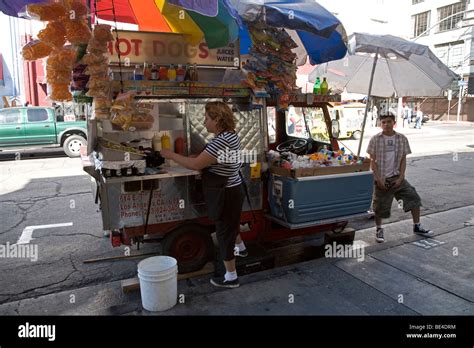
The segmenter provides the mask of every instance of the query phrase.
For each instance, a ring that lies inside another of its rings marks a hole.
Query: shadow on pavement
[[[55,157],[67,157],[62,148],[63,147],[56,147],[52,148],[32,148],[26,149],[22,148],[14,149],[0,149],[0,161],[6,161],[32,159],[57,158]]]

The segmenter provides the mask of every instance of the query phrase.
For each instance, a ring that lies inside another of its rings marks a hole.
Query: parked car
[[[86,120],[65,121],[60,117],[55,115],[55,108],[43,107],[16,107],[10,108],[0,109],[0,148],[25,147],[57,144],[62,146],[67,156],[72,157],[78,157],[81,146],[86,146],[87,142],[87,124]]]

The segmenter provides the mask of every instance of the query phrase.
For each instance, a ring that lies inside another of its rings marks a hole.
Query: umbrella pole
[[[378,59],[378,51],[380,50],[376,49],[375,57],[373,65],[369,84],[369,88],[368,92],[367,101],[364,117],[362,125],[361,134],[357,155],[358,157],[360,156],[363,139],[365,131],[366,120],[367,118],[371,97],[372,88],[374,75]]]

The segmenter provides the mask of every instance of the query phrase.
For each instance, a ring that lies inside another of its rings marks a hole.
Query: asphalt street
[[[86,264],[82,263],[89,259],[124,255],[127,250],[122,247],[114,249],[108,240],[103,238],[101,216],[91,194],[91,179],[82,171],[80,160],[63,157],[44,159],[29,159],[24,155],[19,161],[4,161],[0,163],[0,245],[17,243],[25,231],[32,231],[30,244],[38,245],[38,260],[7,258],[0,258],[0,303],[41,296],[133,277],[136,275],[136,265],[139,260],[123,260]],[[422,216],[474,205],[474,128],[456,125],[431,124],[420,131],[406,130],[414,154],[408,159],[407,178],[416,188],[423,200]],[[374,245],[373,220],[352,221],[351,226],[363,232],[356,233],[356,242],[368,246]],[[406,237],[412,233],[409,227],[390,230],[386,238],[392,241]],[[394,202],[392,217],[386,222],[395,222],[410,218]],[[158,245],[146,245],[140,252],[157,251]],[[422,219],[429,226],[429,221],[426,217]]]

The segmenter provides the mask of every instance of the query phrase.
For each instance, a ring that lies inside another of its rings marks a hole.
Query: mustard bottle
[[[165,133],[161,138],[161,148],[164,149],[171,149],[171,144],[170,137]]]

